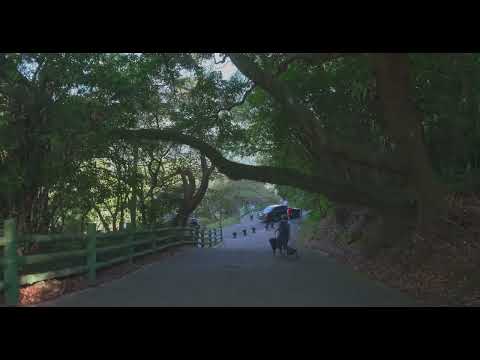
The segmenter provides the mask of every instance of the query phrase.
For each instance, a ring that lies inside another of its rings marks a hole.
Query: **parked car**
[[[273,205],[266,207],[259,215],[259,220],[262,222],[271,222],[269,221],[277,222],[280,220],[282,215],[287,215],[287,211],[288,207],[284,205]]]

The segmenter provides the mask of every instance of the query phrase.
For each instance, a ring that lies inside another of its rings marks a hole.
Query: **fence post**
[[[128,249],[128,256],[129,264],[132,264],[133,262],[134,246],[134,235],[135,229],[132,223],[127,223],[127,231],[129,235],[128,236],[128,240],[129,245],[127,249]]]
[[[176,227],[174,231],[174,241],[175,243],[179,241],[180,241],[182,231],[183,227]]]
[[[215,246],[217,243],[217,232],[215,227],[213,230],[213,245]]]
[[[204,248],[205,244],[205,228],[203,228],[201,232],[201,248]]]
[[[179,230],[178,228],[177,235],[178,233],[177,237],[177,241],[185,241],[186,236],[185,235],[185,228],[182,226]]]
[[[5,299],[7,305],[17,305],[19,300],[19,284],[18,271],[17,248],[17,241],[16,224],[15,219],[7,219],[4,223],[4,235],[5,243],[4,254],[6,263],[4,271],[5,291]]]
[[[88,281],[90,285],[94,285],[96,281],[96,223],[87,223],[87,257],[88,277]]]
[[[220,228],[220,240],[223,244],[223,229],[221,225]]]
[[[212,247],[212,232],[210,228],[208,231],[208,237],[209,247]]]
[[[198,249],[200,241],[200,227],[197,227],[195,230],[195,243],[196,243],[195,245]]]

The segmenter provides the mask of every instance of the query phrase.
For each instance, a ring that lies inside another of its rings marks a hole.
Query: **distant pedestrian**
[[[294,208],[288,207],[287,211],[287,215],[289,220],[292,219],[293,209]]]

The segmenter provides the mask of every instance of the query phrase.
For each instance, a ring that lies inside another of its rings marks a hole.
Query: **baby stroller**
[[[298,250],[287,245],[289,244],[285,243],[282,244],[282,242],[278,237],[274,237],[276,238],[270,238],[269,241],[273,251],[273,255],[275,256],[277,248],[282,256],[290,256],[295,255],[297,259],[299,257],[298,252]]]

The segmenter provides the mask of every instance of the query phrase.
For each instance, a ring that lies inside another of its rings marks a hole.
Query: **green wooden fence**
[[[55,278],[60,278],[78,274],[86,274],[90,284],[95,284],[97,270],[124,262],[133,262],[135,258],[181,245],[190,245],[201,248],[218,246],[223,243],[223,228],[210,230],[198,227],[163,227],[140,231],[136,231],[132,226],[127,226],[127,231],[115,232],[103,234],[96,231],[96,224],[87,224],[87,232],[78,234],[50,234],[46,235],[18,234],[14,218],[3,221],[3,237],[0,233],[0,248],[3,248],[3,257],[0,256],[0,269],[3,273],[3,281],[0,277],[0,292],[4,292],[6,305],[17,305],[19,300],[19,288],[23,285],[29,285],[37,282]],[[19,255],[18,246],[22,241],[38,244],[41,253],[29,255]]]

